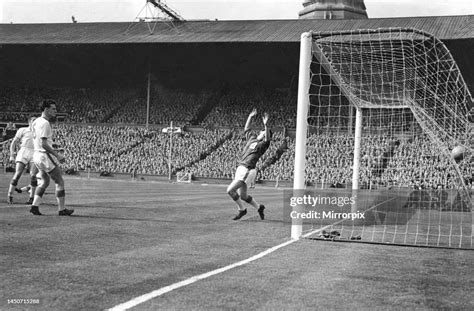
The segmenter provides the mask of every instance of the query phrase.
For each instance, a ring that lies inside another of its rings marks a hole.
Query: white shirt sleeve
[[[52,132],[51,127],[49,123],[50,122],[45,122],[41,124],[41,125],[38,129],[37,134],[39,138],[48,138],[52,137]]]

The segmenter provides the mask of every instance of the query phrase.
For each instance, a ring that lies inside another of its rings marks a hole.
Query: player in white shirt
[[[54,181],[56,188],[56,194],[58,205],[58,214],[61,216],[70,216],[75,210],[65,209],[65,193],[64,182],[61,170],[58,163],[64,163],[65,159],[60,153],[53,148],[53,134],[50,122],[55,121],[57,112],[56,107],[56,101],[49,99],[42,101],[41,107],[42,115],[34,121],[32,126],[33,130],[33,137],[34,149],[33,160],[39,171],[39,176],[43,181],[36,189],[33,202],[30,211],[33,215],[40,215],[39,206],[43,195],[50,182],[50,177]]]
[[[8,192],[8,203],[13,205],[13,192],[18,184],[18,182],[23,173],[24,170],[28,165],[31,178],[30,184],[32,191],[30,194],[30,200],[25,204],[32,204],[34,191],[37,185],[36,174],[39,172],[33,162],[33,155],[34,151],[32,129],[32,124],[36,117],[30,117],[28,121],[29,126],[18,129],[15,136],[12,141],[10,147],[10,162],[16,162],[16,169],[11,181]],[[15,150],[18,143],[20,148],[15,158]]]

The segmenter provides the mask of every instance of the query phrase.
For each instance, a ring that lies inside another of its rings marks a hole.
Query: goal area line
[[[298,240],[293,239],[278,245],[272,247],[258,254],[238,262],[201,274],[194,276],[184,280],[161,288],[151,292],[138,297],[132,299],[126,302],[125,302],[106,310],[114,311],[118,311],[127,310],[136,306],[143,303],[167,293],[180,288],[194,283],[198,281],[206,279],[212,276],[217,275],[230,270],[247,264],[262,258],[267,255],[271,254],[279,249],[298,241]]]

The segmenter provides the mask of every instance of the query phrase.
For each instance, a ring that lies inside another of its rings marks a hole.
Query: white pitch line
[[[212,271],[188,278],[188,279],[169,285],[130,300],[124,303],[118,305],[107,310],[116,311],[127,310],[140,304],[164,294],[174,290],[196,282],[224,272],[240,266],[244,265],[261,258],[279,249],[298,241],[299,240],[290,240],[288,241],[268,249],[258,254],[241,261],[235,263]]]
[[[122,303],[107,310],[110,311],[118,311],[127,310],[145,302],[177,289],[210,277],[227,271],[259,259],[279,249],[289,245],[299,240],[293,239],[268,249],[258,254],[241,261],[235,263],[227,266],[204,273],[164,287]],[[314,230],[303,235],[302,238],[305,238],[334,225],[334,224],[318,229]],[[393,198],[380,203],[368,209],[368,211],[388,201],[393,200]],[[340,221],[335,224],[342,222]]]

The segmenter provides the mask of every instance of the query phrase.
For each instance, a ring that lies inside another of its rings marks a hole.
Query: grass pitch
[[[6,196],[10,175],[1,174],[0,189],[5,199],[0,202],[0,239],[1,277],[0,310],[103,310],[163,287],[243,260],[289,240],[290,226],[283,221],[283,190],[267,188],[250,190],[257,201],[266,205],[266,221],[261,221],[253,207],[241,221],[231,221],[237,211],[222,185],[178,184],[71,178],[66,177],[66,203],[76,211],[72,217],[58,217],[52,184],[44,198],[45,204],[39,208],[44,216],[34,216],[28,213],[29,207],[22,204],[6,205]],[[303,240],[291,244],[255,261],[175,290],[140,304],[133,310],[158,310],[281,309],[470,309],[474,309],[472,272],[474,268],[473,251],[404,247]],[[38,299],[39,304],[13,304],[11,299]],[[28,197],[24,194],[15,194],[15,202],[24,202]]]

